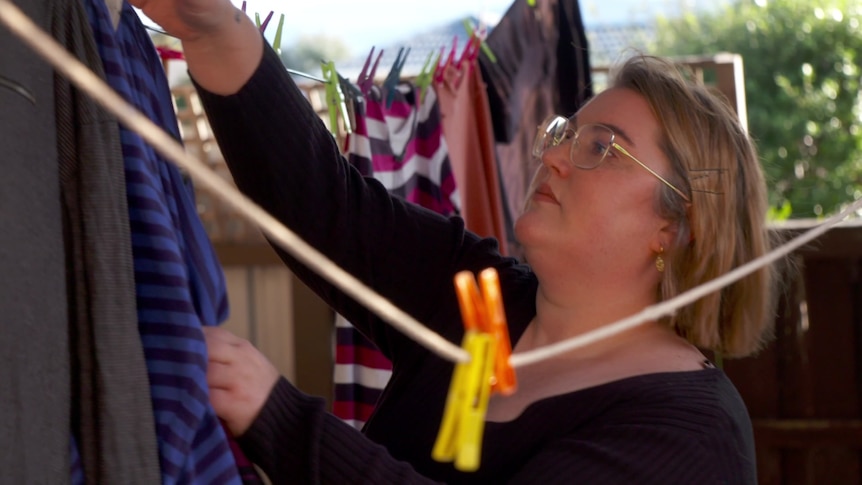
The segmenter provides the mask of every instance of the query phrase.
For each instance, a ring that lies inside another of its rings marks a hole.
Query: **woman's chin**
[[[529,208],[515,221],[514,228],[514,235],[517,242],[525,247],[534,242],[538,236],[540,229],[538,221],[536,219],[536,214],[532,214]]]

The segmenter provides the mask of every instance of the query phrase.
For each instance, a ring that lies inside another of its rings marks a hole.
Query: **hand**
[[[241,11],[232,5],[229,0],[128,0],[132,5],[140,9],[151,19],[160,25],[168,33],[184,41],[194,41],[211,34],[218,32],[226,23],[239,21],[236,17],[244,15]]]
[[[210,390],[210,400],[218,416],[225,421],[227,427],[234,436],[240,436],[249,428],[262,409],[268,397],[279,378],[279,374],[275,367],[249,342],[236,336],[228,331],[217,327],[203,327],[209,357],[207,379]]]

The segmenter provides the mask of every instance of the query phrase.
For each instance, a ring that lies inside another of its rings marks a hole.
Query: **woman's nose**
[[[558,176],[564,178],[568,176],[571,170],[571,163],[569,159],[570,149],[570,143],[563,143],[563,144],[546,149],[542,156],[542,162],[545,167]]]

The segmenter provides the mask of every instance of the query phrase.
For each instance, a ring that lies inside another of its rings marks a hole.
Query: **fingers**
[[[225,329],[218,327],[203,327],[203,332],[208,352],[208,360],[211,362],[230,363],[235,360],[243,345],[250,344],[246,341],[238,337]]]
[[[207,383],[210,389],[230,390],[234,388],[239,381],[236,370],[236,366],[224,363],[210,361],[207,370]]]

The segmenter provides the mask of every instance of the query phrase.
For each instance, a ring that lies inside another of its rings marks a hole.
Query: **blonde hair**
[[[764,179],[754,145],[727,103],[702,86],[688,81],[669,61],[641,54],[629,59],[616,71],[611,86],[635,91],[646,99],[661,126],[662,136],[660,146],[672,166],[671,181],[689,195],[690,205],[661,183],[655,210],[662,216],[678,224],[677,236],[671,248],[665,248],[666,271],[659,289],[659,299],[668,299],[717,277],[769,251],[770,245],[766,221],[767,197]],[[774,315],[773,268],[766,267],[681,309],[666,321],[677,333],[699,347],[733,357],[749,355],[758,349],[771,331]]]

